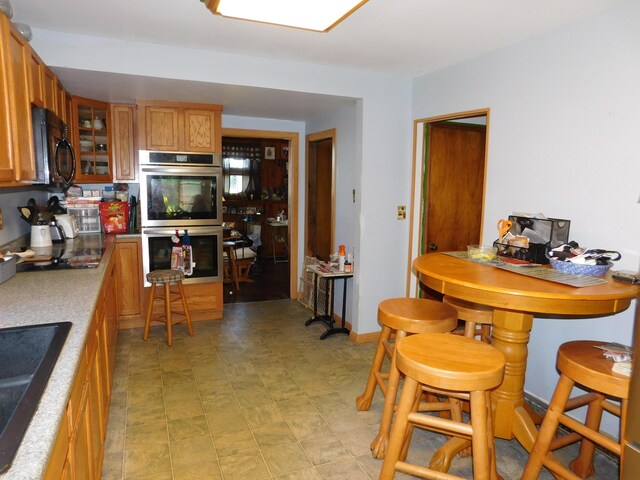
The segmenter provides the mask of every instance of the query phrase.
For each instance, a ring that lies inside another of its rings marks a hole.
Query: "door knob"
[[[432,243],[429,246],[429,250],[432,251],[437,251],[438,247],[438,246]]]

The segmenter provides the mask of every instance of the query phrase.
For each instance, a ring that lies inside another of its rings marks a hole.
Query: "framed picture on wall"
[[[265,153],[264,158],[268,160],[274,160],[275,158],[275,147],[265,147]]]

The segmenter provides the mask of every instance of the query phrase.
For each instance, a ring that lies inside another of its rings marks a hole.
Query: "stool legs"
[[[194,332],[187,303],[186,300],[186,296],[184,288],[182,281],[178,282],[178,286],[180,293],[182,305],[186,323],[188,330],[190,336],[194,336]]]
[[[594,473],[593,462],[593,458],[595,450],[595,443],[585,438],[581,442],[580,450],[578,456],[574,460],[569,463],[570,468],[579,476],[584,479],[588,478]],[[603,410],[602,402],[606,401],[604,395],[598,395],[596,399],[589,403],[587,414],[585,420],[585,426],[594,431],[598,431],[602,416]]]
[[[379,336],[377,347],[365,390],[363,393],[356,398],[356,408],[361,411],[369,409],[378,383],[377,376],[380,374],[385,357],[385,350],[384,343],[389,341],[392,331],[392,329],[384,325]]]
[[[155,295],[156,285],[155,283],[152,283],[149,297],[149,301],[147,309],[144,332],[143,339],[145,342],[148,338],[153,307],[153,300]]]
[[[419,386],[418,382],[410,377],[406,377],[404,383],[401,397],[395,421],[393,425],[392,433],[388,448],[382,464],[379,480],[388,480],[393,479],[395,471],[396,463],[400,457],[405,437],[405,433],[408,423],[408,417],[411,412]]]
[[[574,386],[574,381],[564,375],[561,375],[557,386],[544,419],[537,436],[534,445],[523,473],[522,480],[536,480],[538,477],[543,464],[553,472],[564,478],[568,472],[559,462],[552,457],[547,457],[548,452],[548,448],[556,434],[559,423],[560,416],[564,414],[564,408]],[[567,478],[579,478],[574,475]]]
[[[374,458],[381,458],[385,457],[386,450],[395,406],[399,381],[400,377],[400,373],[396,366],[396,355],[395,348],[392,357],[384,400],[383,414],[381,419],[379,433],[372,442],[370,446]],[[397,331],[395,340],[396,344],[402,339],[406,337],[406,332],[402,331]]]

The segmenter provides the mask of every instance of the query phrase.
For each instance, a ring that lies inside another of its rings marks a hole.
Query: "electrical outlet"
[[[4,229],[3,228],[3,222],[2,209],[0,209],[0,230]]]
[[[400,220],[405,220],[406,218],[406,206],[402,205],[397,207],[397,219]]]

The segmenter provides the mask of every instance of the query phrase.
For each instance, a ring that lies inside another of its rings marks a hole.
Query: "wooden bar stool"
[[[410,442],[414,424],[441,433],[471,440],[473,455],[473,478],[477,480],[495,480],[499,478],[496,469],[490,391],[501,384],[504,374],[505,358],[501,352],[489,345],[465,337],[440,333],[414,335],[401,339],[396,347],[396,366],[406,376],[387,451],[381,469],[380,480],[392,479],[396,470],[408,474],[435,480],[461,478],[424,467],[410,464],[402,460]],[[467,396],[470,402],[470,424],[417,412],[422,385],[462,397]]]
[[[151,321],[158,321],[166,324],[167,336],[167,343],[170,347],[173,343],[172,332],[172,324],[177,323],[186,322],[190,337],[194,335],[194,333],[182,281],[184,278],[184,272],[177,270],[156,270],[147,274],[147,281],[151,283],[151,287],[148,304],[143,339],[145,342],[148,338]],[[155,298],[164,299],[164,311],[153,316],[153,306]],[[178,311],[172,310],[171,303],[179,300],[182,302],[182,311]],[[177,322],[173,322],[172,317],[174,313],[179,314],[185,317]],[[164,289],[160,294],[156,295],[156,285],[164,285]],[[171,291],[171,284],[177,284],[177,291]]]
[[[389,435],[395,405],[400,374],[394,364],[394,350],[399,340],[409,335],[420,333],[438,333],[451,332],[457,325],[457,313],[453,307],[436,301],[416,298],[395,298],[382,301],[378,308],[378,319],[382,326],[374,358],[365,390],[356,400],[357,410],[369,410],[377,385],[385,396],[383,413],[379,433],[370,446],[375,458],[383,458]],[[454,401],[455,404],[442,402],[435,410],[459,410],[459,404]],[[391,364],[389,372],[383,372],[382,368],[385,356],[391,359]],[[395,342],[390,344],[390,337],[395,331]],[[451,412],[454,416],[458,414]]]
[[[471,338],[479,337],[480,340],[486,343],[491,343],[491,326],[493,322],[493,308],[483,305],[466,301],[445,295],[443,299],[443,303],[453,306],[458,313],[458,319],[465,321],[464,336]]]
[[[612,362],[602,356],[602,350],[594,347],[606,342],[596,341],[573,341],[562,344],[559,348],[557,356],[557,367],[560,373],[560,377],[524,471],[522,479],[536,480],[543,465],[559,477],[572,479],[587,478],[593,474],[593,456],[596,443],[617,455],[621,455],[623,445],[610,437],[598,432],[603,409],[620,417],[622,431],[626,422],[630,378],[611,372]],[[569,465],[573,472],[569,471],[550,451],[576,442],[581,441],[580,453]],[[588,405],[585,423],[583,424],[566,415],[565,412],[584,405]],[[573,398],[569,398],[575,383],[586,387],[592,392]],[[559,424],[569,427],[573,433],[554,439]],[[606,396],[622,399],[619,406],[607,400]],[[620,438],[624,439],[624,431],[620,432]]]

